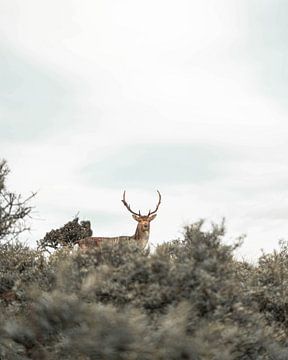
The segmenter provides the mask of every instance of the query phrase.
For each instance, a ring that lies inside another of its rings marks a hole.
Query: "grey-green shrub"
[[[288,279],[286,244],[282,245],[279,252],[261,257],[257,266],[235,260],[232,253],[241,241],[237,241],[234,246],[223,245],[222,239],[225,233],[225,224],[215,225],[208,231],[203,231],[203,220],[184,228],[183,238],[159,245],[153,253],[141,250],[134,243],[96,248],[88,252],[79,252],[64,246],[46,259],[39,251],[33,251],[20,245],[2,247],[1,277],[5,280],[0,288],[10,292],[10,297],[1,299],[0,359],[123,359],[127,360],[144,359],[150,360],[207,359],[288,359],[286,308],[286,283]]]

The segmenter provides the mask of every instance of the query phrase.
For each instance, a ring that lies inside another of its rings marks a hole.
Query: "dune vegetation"
[[[111,245],[82,252],[73,249],[73,245],[78,239],[91,233],[89,221],[72,220],[59,229],[50,232],[38,242],[38,249],[32,249],[16,240],[17,236],[27,228],[25,221],[31,210],[29,203],[15,195],[14,199],[15,205],[10,212],[6,202],[10,199],[5,184],[7,165],[3,161],[1,169],[6,171],[0,180],[0,327],[0,360],[49,359],[159,360],[214,359],[224,360],[237,359],[288,359],[287,332],[288,328],[288,244],[283,241],[273,253],[262,255],[255,264],[237,260],[234,255],[235,251],[241,244],[242,238],[236,239],[234,245],[228,245],[223,242],[226,224],[212,224],[209,230],[203,230],[203,220],[185,227],[181,238],[157,246],[153,252],[141,249],[135,243]],[[9,216],[13,216],[19,207],[26,208],[23,216],[8,224]],[[54,250],[47,253],[49,248]]]

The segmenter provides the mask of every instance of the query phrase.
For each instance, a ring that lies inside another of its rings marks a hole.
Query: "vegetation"
[[[30,199],[36,195],[34,194],[24,200],[20,195],[16,194],[7,190],[6,183],[6,178],[10,171],[5,160],[0,161],[0,241],[4,239],[7,241],[10,239],[15,239],[18,235],[24,231],[29,230],[29,228],[24,220],[31,214],[32,208],[29,204]]]
[[[288,358],[287,334],[288,330],[288,244],[282,241],[279,250],[269,254],[263,254],[256,265],[236,260],[233,255],[236,248],[241,245],[241,238],[232,246],[225,245],[222,240],[225,233],[224,223],[213,225],[209,231],[203,231],[203,220],[185,227],[182,238],[159,245],[153,253],[142,250],[132,243],[96,248],[88,252],[80,252],[67,245],[76,241],[75,229],[83,230],[77,219],[50,233],[51,243],[56,249],[53,254],[44,256],[41,248],[33,250],[17,242],[2,242],[0,246],[0,360],[48,359],[167,360],[189,359],[194,360],[272,359],[283,360]]]
[[[0,304],[1,322],[0,359],[6,359],[140,359],[288,359],[287,328],[287,311],[288,251],[286,242],[281,245],[280,251],[263,255],[256,266],[234,260],[233,253],[234,247],[224,245],[221,240],[224,234],[224,225],[214,226],[211,231],[202,231],[202,221],[185,228],[183,239],[160,245],[153,254],[141,250],[134,244],[102,247],[87,253],[73,252],[67,247],[61,248],[47,258],[39,251],[32,250],[18,243],[0,245]]]
[[[44,238],[38,241],[38,249],[46,251],[50,253],[50,249],[58,249],[63,246],[72,246],[76,244],[78,240],[82,239],[86,237],[92,236],[91,224],[90,221],[81,221],[79,224],[79,218],[75,217],[72,221],[70,221],[60,228],[55,230],[53,229],[44,236]]]

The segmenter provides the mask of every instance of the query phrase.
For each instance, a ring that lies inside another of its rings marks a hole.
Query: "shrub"
[[[12,239],[16,239],[19,234],[29,229],[26,220],[29,216],[33,208],[29,205],[30,200],[35,196],[34,192],[33,194],[24,200],[21,195],[16,194],[8,190],[6,186],[6,179],[10,171],[7,164],[6,160],[1,160],[0,163],[0,241],[7,241]]]
[[[7,359],[134,359],[160,360],[197,359],[288,359],[286,335],[287,323],[278,315],[283,313],[285,301],[279,298],[287,289],[280,291],[287,280],[286,245],[277,254],[263,255],[256,266],[234,260],[233,251],[241,244],[239,239],[234,246],[223,245],[222,239],[225,233],[224,224],[214,225],[210,231],[203,231],[203,220],[184,228],[183,238],[157,246],[154,253],[140,249],[136,244],[107,245],[84,253],[64,247],[56,251],[46,259],[39,251],[33,251],[18,244],[1,248],[3,261],[0,265],[4,281],[0,283],[4,291],[15,291],[17,298],[10,301],[2,301],[2,314],[0,330],[0,359]],[[279,288],[279,292],[272,291]]]
[[[49,248],[58,249],[63,246],[67,246],[71,247],[79,240],[86,237],[92,236],[92,233],[90,221],[81,221],[79,225],[79,218],[77,217],[71,221],[70,221],[60,228],[55,230],[53,229],[46,234],[44,238],[38,241],[38,249],[45,250],[49,252]]]

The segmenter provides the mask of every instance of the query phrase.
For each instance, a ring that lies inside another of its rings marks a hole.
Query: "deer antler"
[[[159,200],[155,210],[151,212],[151,211],[150,209],[148,215],[149,217],[152,213],[153,214],[157,212],[159,207],[161,203],[161,195],[159,191],[160,190],[157,190],[159,198]]]
[[[121,200],[126,208],[128,209],[128,211],[137,216],[141,216],[140,209],[138,214],[132,210],[131,210],[130,206],[126,201],[125,197],[126,191],[124,191],[123,195],[123,199]]]

